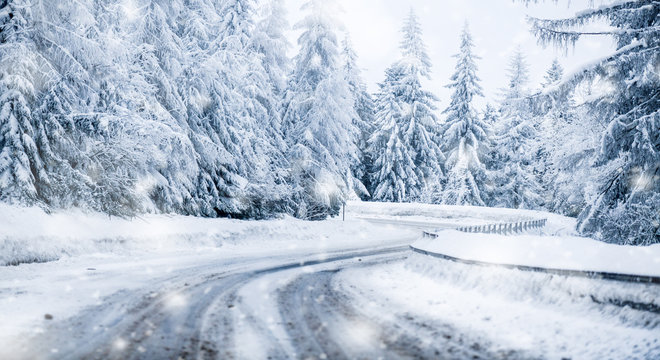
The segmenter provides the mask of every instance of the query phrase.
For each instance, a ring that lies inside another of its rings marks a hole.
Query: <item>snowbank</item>
[[[437,239],[421,239],[414,243],[414,247],[427,251],[462,259],[496,264],[519,265],[555,269],[606,272],[633,275],[660,276],[660,244],[647,247],[628,246],[609,244],[587,238],[574,236],[549,236],[521,235],[517,236],[505,235],[464,233],[452,230],[442,230]]]
[[[497,267],[481,267],[433,258],[419,254],[412,254],[402,263],[384,265],[377,268],[343,270],[335,283],[368,317],[379,319],[388,316],[402,329],[411,325],[405,319],[416,318],[424,327],[409,329],[413,331],[449,328],[453,339],[461,339],[492,348],[493,352],[502,354],[501,358],[594,359],[657,359],[660,354],[660,339],[658,335],[660,320],[656,309],[660,306],[660,287],[650,284],[626,283],[576,277],[564,277]]]
[[[163,252],[196,251],[221,248],[236,251],[249,248],[264,251],[292,250],[297,248],[330,251],[334,249],[374,246],[396,240],[414,237],[416,233],[409,230],[373,224],[364,221],[354,220],[343,222],[336,219],[322,222],[307,222],[289,218],[266,221],[249,221],[161,215],[148,215],[133,219],[111,218],[105,215],[95,213],[89,214],[78,211],[47,214],[39,208],[27,208],[0,204],[0,266],[24,263],[53,261],[62,257],[97,253],[132,254],[140,252]]]

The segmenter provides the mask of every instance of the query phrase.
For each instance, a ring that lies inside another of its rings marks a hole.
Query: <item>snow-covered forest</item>
[[[441,99],[423,85],[434,67],[426,49],[424,27],[413,10],[401,19],[400,56],[391,60],[376,93],[370,93],[361,74],[358,56],[330,0],[305,0],[302,21],[289,25],[283,0],[0,0],[0,202],[36,205],[48,210],[78,208],[127,217],[145,213],[170,213],[208,217],[267,218],[283,213],[314,221],[338,214],[343,203],[352,199],[498,207],[549,211],[578,218],[578,232],[607,242],[641,245],[660,243],[660,4],[654,0],[614,1],[564,19],[529,19],[530,29],[542,45],[570,49],[583,36],[611,37],[616,43],[616,51],[574,73],[565,73],[559,60],[552,63],[542,84],[532,83],[524,51],[512,53],[500,100],[481,108],[474,101],[483,94],[478,67],[490,59],[478,56],[467,22],[461,34],[460,48],[446,50],[455,54],[455,74],[445,82],[452,92],[451,98]],[[297,44],[290,44],[287,34],[294,30],[300,33]],[[588,25],[604,23],[596,32]]]

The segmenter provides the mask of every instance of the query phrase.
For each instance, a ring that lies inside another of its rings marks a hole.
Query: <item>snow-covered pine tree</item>
[[[30,106],[35,99],[34,77],[37,67],[36,59],[27,42],[27,30],[32,15],[27,1],[20,0],[4,4],[0,11],[0,200],[5,201],[34,203],[37,199],[36,182],[44,178],[45,174],[35,141],[37,135]]]
[[[495,126],[494,145],[497,153],[494,162],[493,175],[495,190],[492,198],[494,202],[489,205],[513,208],[524,208],[533,209],[539,207],[544,199],[539,195],[540,187],[534,173],[534,167],[535,156],[532,141],[536,135],[533,122],[528,89],[529,71],[524,56],[519,47],[511,58],[507,72],[509,79],[508,85],[504,90],[504,96],[501,107],[501,119],[499,124]]]
[[[486,205],[495,204],[496,188],[496,177],[494,174],[493,169],[499,168],[497,163],[496,165],[496,160],[498,157],[498,152],[495,146],[495,136],[494,129],[500,122],[500,114],[499,109],[489,103],[487,103],[482,115],[482,121],[487,131],[487,141],[481,142],[480,147],[483,148],[482,153],[482,162],[486,169],[486,177],[480,185],[482,186],[482,199]]]
[[[202,77],[195,87],[203,106],[190,117],[191,125],[201,137],[195,141],[197,151],[206,155],[200,158],[203,171],[197,193],[205,207],[205,214],[209,215],[209,210],[220,216],[266,216],[271,214],[286,195],[280,185],[285,174],[281,172],[284,167],[283,142],[279,128],[280,121],[279,112],[280,100],[274,95],[275,87],[270,83],[269,76],[264,68],[261,55],[252,40],[254,28],[255,7],[253,0],[230,0],[220,3],[218,17],[219,23],[217,36],[209,42],[210,55],[203,58]]]
[[[437,97],[422,86],[422,77],[430,80],[431,68],[431,63],[426,51],[422,30],[415,12],[411,9],[409,16],[402,30],[404,36],[401,45],[403,57],[397,64],[400,69],[401,76],[395,84],[395,90],[403,111],[401,115],[401,127],[404,133],[403,140],[412,150],[411,154],[415,165],[415,170],[420,180],[419,197],[411,197],[408,201],[421,200],[429,200],[439,189],[444,176],[443,169],[445,158],[439,146],[439,122],[435,113]]]
[[[547,88],[547,87],[555,85],[559,83],[563,77],[564,70],[556,57],[552,63],[550,67],[546,72],[546,74],[544,77],[544,83],[542,84],[543,88]]]
[[[345,79],[348,84],[351,95],[354,100],[354,107],[357,117],[353,119],[353,124],[358,133],[356,134],[359,160],[353,167],[353,173],[356,179],[361,180],[353,186],[359,196],[364,199],[369,198],[371,194],[367,191],[370,180],[368,175],[368,171],[372,166],[372,160],[367,150],[369,137],[373,131],[374,121],[374,104],[361,75],[361,71],[357,63],[357,55],[350,40],[350,36],[347,33],[342,43],[342,52],[343,70]]]
[[[352,120],[358,116],[354,108],[355,103],[341,68],[339,47],[336,32],[339,23],[331,16],[336,12],[334,1],[320,0],[309,0],[301,8],[307,13],[304,19],[295,26],[303,31],[298,40],[301,49],[294,60],[295,65],[290,81],[284,118],[285,135],[290,145],[290,158],[298,200],[297,216],[309,219],[319,219],[338,212],[343,201],[349,197],[354,190],[353,186],[357,180],[352,173],[352,167],[357,161],[356,130]]]
[[[444,112],[447,116],[444,126],[443,149],[447,156],[446,166],[447,170],[447,182],[442,193],[437,195],[442,204],[456,205],[485,205],[481,193],[486,181],[486,169],[482,161],[488,152],[486,144],[488,140],[488,126],[479,116],[472,103],[475,96],[483,96],[477,73],[476,56],[472,53],[474,45],[466,22],[461,35],[460,53],[456,55],[457,61],[456,70],[451,78],[452,82],[447,86],[453,90],[450,104]]]
[[[573,161],[576,166],[580,151],[572,144],[566,149],[567,140],[580,136],[584,136],[585,131],[576,131],[576,111],[572,92],[557,92],[552,90],[561,80],[563,76],[563,69],[558,60],[554,59],[545,76],[539,92],[531,97],[531,108],[536,132],[536,136],[531,142],[532,150],[535,155],[535,159],[533,163],[535,176],[542,190],[543,202],[546,209],[563,213],[574,215],[575,200],[581,198],[579,188],[574,188],[566,183],[580,169],[566,166]],[[569,185],[571,194],[567,194],[562,191]],[[583,185],[585,183],[576,179],[572,181]],[[558,181],[562,181],[563,189],[558,185]],[[584,117],[584,122],[588,121]],[[565,131],[570,128],[570,132]]]
[[[549,191],[551,202],[547,204],[547,208],[554,212],[573,217],[577,217],[587,205],[587,197],[596,177],[592,168],[593,158],[599,147],[603,125],[600,118],[591,112],[587,104],[575,107],[567,107],[565,112],[552,109],[544,118],[549,119],[550,123],[556,123],[555,132],[546,134],[548,156],[548,165],[545,185]]]
[[[529,85],[529,66],[520,46],[518,46],[510,58],[508,67],[506,72],[509,79],[507,86],[504,90],[504,101],[505,105],[509,101],[516,104],[516,106],[523,106],[526,102],[526,98],[529,94],[528,83]]]
[[[370,152],[374,157],[376,163],[372,171],[372,186],[376,188],[373,199],[384,200],[391,198],[381,197],[377,194],[404,194],[404,198],[398,197],[397,201],[411,201],[430,200],[435,192],[440,188],[443,177],[444,156],[438,145],[439,137],[438,120],[435,114],[437,98],[423,87],[422,78],[430,79],[431,65],[422,36],[422,30],[416,15],[412,9],[402,29],[403,37],[401,44],[402,58],[387,70],[386,79],[381,87],[377,107],[376,129],[372,138],[399,138],[401,145],[397,147],[402,154],[387,154],[379,145],[388,144],[381,141],[371,141]],[[383,109],[396,110],[398,114],[388,115],[397,121],[397,127],[390,127],[390,120],[378,117],[384,114]],[[395,174],[388,175],[382,168],[402,169]],[[391,189],[383,189],[381,184],[396,184],[397,188]],[[399,136],[387,135],[394,130],[400,131]],[[412,167],[408,169],[407,158],[413,159]],[[398,106],[389,106],[390,101],[395,101]],[[405,161],[401,164],[391,163],[387,161]],[[387,179],[392,176],[402,176],[397,179]],[[410,171],[414,172],[415,176],[410,178]],[[386,93],[391,91],[393,99]],[[385,129],[377,128],[384,125]]]
[[[375,130],[369,140],[369,152],[373,160],[373,165],[371,170],[372,198],[379,201],[396,202],[406,202],[413,198],[419,198],[421,194],[420,184],[424,181],[418,177],[412,151],[409,144],[405,143],[401,120],[402,111],[400,102],[396,95],[395,87],[402,74],[396,73],[400,68],[395,66],[386,70],[386,80],[379,85],[380,90],[376,96]]]
[[[574,88],[585,80],[597,78],[607,79],[612,89],[595,99],[591,110],[610,121],[603,135],[600,149],[594,159],[597,172],[602,175],[598,180],[588,206],[579,217],[578,230],[585,234],[595,236],[605,241],[630,244],[648,244],[660,242],[660,137],[660,14],[660,4],[653,0],[619,1],[579,13],[572,18],[547,20],[543,19],[530,19],[533,31],[542,45],[554,44],[565,48],[574,44],[583,36],[610,36],[618,43],[616,52],[564,80],[559,88]],[[602,31],[580,31],[580,27],[601,20],[607,21],[612,28]]]
[[[492,128],[497,124],[499,123],[499,112],[497,108],[491,104],[487,103],[484,110],[483,111],[483,115],[482,117],[485,124],[488,128]]]
[[[284,0],[271,0],[267,1],[263,1],[259,13],[260,17],[253,35],[252,40],[253,45],[261,55],[264,69],[269,76],[269,80],[273,87],[275,95],[279,98],[283,98],[286,91],[287,83],[287,78],[291,67],[290,60],[287,55],[287,51],[291,46],[286,36],[286,32],[290,27],[287,18]]]
[[[262,164],[268,171],[262,175],[261,181],[266,185],[259,187],[263,193],[259,195],[261,202],[258,207],[264,208],[263,214],[269,214],[283,211],[291,213],[296,206],[291,202],[290,171],[290,165],[286,157],[288,149],[283,133],[283,120],[284,104],[287,87],[287,78],[291,70],[291,61],[287,55],[287,51],[290,46],[286,33],[290,27],[287,18],[284,0],[272,0],[268,2],[262,2],[259,12],[260,17],[252,34],[252,46],[260,60],[260,69],[256,69],[259,73],[264,72],[268,77],[261,80],[260,85],[265,89],[259,89],[261,102],[268,111],[268,123],[260,123],[260,129],[265,136],[264,140],[269,146],[263,148],[263,158],[269,160],[269,164]]]
[[[139,172],[136,192],[153,211],[199,214],[200,205],[194,201],[198,175],[200,171],[194,146],[185,133],[188,128],[186,104],[177,80],[188,61],[187,50],[179,34],[177,16],[181,14],[182,4],[180,0],[169,1],[153,1],[131,16],[133,9],[123,10],[124,19],[116,19],[108,24],[110,33],[117,20],[129,20],[128,28],[135,26],[134,30],[125,35],[131,41],[127,45],[131,61],[129,67],[130,77],[121,79],[104,79],[124,87],[118,91],[119,102],[110,102],[111,108],[100,112],[114,115],[119,120],[132,117],[131,121],[123,125],[123,133],[133,136],[118,135],[142,156],[137,156]],[[149,140],[137,136],[140,132],[149,134]],[[117,41],[113,35],[109,42]]]

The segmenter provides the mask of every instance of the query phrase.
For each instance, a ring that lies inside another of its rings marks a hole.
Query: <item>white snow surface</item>
[[[539,232],[544,235],[576,235],[576,219],[566,217],[541,211],[469,206],[455,206],[414,203],[399,203],[349,202],[347,206],[347,213],[354,217],[363,219],[411,222],[425,224],[424,228],[429,230],[440,229],[453,229],[463,226],[511,223],[522,221],[547,219],[549,223]]]
[[[419,233],[415,230],[397,228],[387,225],[369,223],[362,220],[351,220],[359,209],[349,203],[346,223],[337,219],[320,222],[305,222],[290,218],[268,221],[245,221],[161,215],[147,215],[134,219],[110,218],[106,215],[79,211],[57,212],[48,214],[41,209],[0,204],[0,318],[0,348],[10,354],[11,345],[26,334],[41,333],[48,322],[44,317],[47,313],[60,320],[72,316],[87,307],[100,305],[105,298],[119,291],[128,291],[144,287],[158,279],[175,275],[200,264],[217,262],[228,268],[232,262],[277,256],[290,256],[292,261],[311,256],[322,257],[331,252],[349,249],[374,247],[412,242]],[[377,209],[381,205],[371,205]]]
[[[517,265],[557,269],[619,273],[633,275],[660,276],[660,244],[645,247],[610,244],[588,238],[576,236],[575,227],[575,219],[540,211],[461,206],[430,205],[413,203],[405,204],[355,202],[348,204],[347,210],[352,216],[366,219],[390,221],[399,221],[409,224],[420,224],[420,227],[437,232],[440,236],[436,239],[421,239],[412,244],[416,248],[457,258],[498,264]],[[548,219],[547,225],[543,228],[522,234],[510,235],[463,233],[452,229],[462,226],[507,223],[540,219]]]
[[[361,220],[342,221],[337,218],[319,222],[307,222],[287,217],[279,220],[259,221],[247,221],[162,215],[147,215],[134,219],[110,218],[101,214],[74,211],[49,214],[38,208],[29,208],[0,204],[0,319],[0,358],[10,359],[13,345],[26,335],[42,333],[49,320],[44,319],[47,314],[61,320],[74,315],[87,307],[101,305],[105,298],[120,291],[128,291],[146,287],[153,283],[192,271],[202,264],[215,264],[219,267],[228,269],[257,260],[278,264],[283,258],[293,262],[314,259],[324,259],[334,253],[359,249],[369,249],[409,244],[418,235],[418,231],[389,225],[374,224]],[[173,296],[172,306],[185,305],[186,300]]]
[[[167,215],[146,215],[133,219],[113,218],[97,213],[86,213],[78,211],[48,214],[38,208],[29,208],[0,204],[0,265],[53,261],[65,257],[93,254],[131,255],[176,252],[200,252],[221,249],[234,252],[244,250],[251,253],[256,250],[266,253],[270,251],[331,251],[340,249],[376,246],[390,240],[414,236],[410,230],[392,231],[392,227],[377,226],[361,220],[351,220],[344,222],[339,219],[317,222],[307,222],[288,217],[277,220],[263,221],[247,221]]]
[[[108,298],[163,283],[162,293],[172,292],[167,304],[176,309],[191,300],[177,294],[176,283],[197,275],[197,271],[236,270],[257,263],[265,266],[314,259],[326,259],[334,254],[357,249],[371,249],[410,244],[420,237],[420,229],[438,230],[440,239],[416,241],[415,246],[453,256],[491,262],[652,275],[660,273],[660,247],[621,247],[574,236],[575,220],[542,212],[472,207],[348,202],[345,223],[339,218],[318,222],[305,222],[290,218],[266,221],[245,221],[161,215],[148,215],[134,219],[109,218],[105,215],[74,212],[47,214],[40,209],[0,205],[0,265],[19,264],[0,268],[0,358],[11,358],[12,346],[27,336],[45,332],[52,320],[44,319],[47,313],[57,321],[74,316],[85,309],[103,305]],[[440,329],[447,324],[471,341],[505,351],[515,349],[527,357],[565,358],[652,358],[660,355],[657,314],[608,303],[614,300],[660,308],[660,286],[566,277],[493,267],[471,266],[412,253],[407,260],[370,267],[342,270],[333,281],[337,290],[347,295],[352,308],[360,309],[370,318],[397,322],[397,316],[411,316],[427,321],[436,321]],[[274,294],[300,273],[309,270],[304,267],[258,278],[241,289],[245,308],[239,310],[246,318],[264,316],[276,339],[288,338],[279,325]],[[508,222],[548,218],[548,226],[540,232],[513,236],[467,234],[449,230],[458,226]],[[246,341],[261,334],[248,322],[240,322],[236,333]],[[258,348],[247,344],[238,348],[240,357],[259,357]],[[420,326],[420,339],[433,342],[433,336],[425,336]]]
[[[414,247],[428,251],[466,260],[471,260],[495,264],[503,264],[518,265],[556,269],[618,273],[633,275],[660,276],[660,244],[644,247],[609,244],[588,238],[573,236],[542,236],[525,234],[519,235],[507,235],[464,233],[452,230],[438,231],[438,239],[421,239],[414,243]]]
[[[366,269],[352,269],[343,271],[335,281],[338,290],[347,293],[357,308],[361,308],[366,316],[397,322],[402,318],[424,319],[423,329],[450,327],[449,335],[468,344],[479,344],[490,347],[503,358],[586,359],[660,359],[660,343],[658,318],[656,314],[607,303],[613,300],[659,305],[660,286],[560,276],[494,267],[473,266],[434,258],[415,253],[403,262]],[[426,335],[418,346],[425,347],[438,338]],[[513,349],[519,356],[509,355]]]

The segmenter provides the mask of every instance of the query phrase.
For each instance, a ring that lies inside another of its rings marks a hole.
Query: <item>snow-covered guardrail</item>
[[[462,232],[471,233],[500,234],[508,234],[521,233],[528,230],[542,228],[547,224],[547,219],[541,219],[537,220],[531,220],[512,223],[504,223],[468,226],[459,227],[455,229]],[[425,231],[422,236],[429,238],[436,238],[439,236],[435,233]]]
[[[549,268],[534,266],[510,264],[504,264],[459,258],[439,253],[432,252],[410,245],[410,249],[416,253],[441,259],[470,265],[487,266],[494,266],[525,271],[537,272],[563,276],[584,277],[583,278],[613,280],[627,282],[639,283],[660,284],[660,277],[656,276],[636,275],[615,273],[611,272]],[[438,234],[433,234],[437,238]]]
[[[495,266],[526,271],[539,272],[557,275],[621,281],[627,282],[660,284],[660,276],[654,276],[623,274],[604,271],[596,271],[565,269],[513,264],[505,264],[451,256],[422,249],[410,244],[410,248],[413,252],[437,258],[471,265],[490,266]],[[547,224],[547,219],[541,219],[511,223],[507,223],[471,226],[465,226],[453,229],[467,233],[506,234],[522,233],[527,230],[542,228]],[[439,232],[423,231],[423,238],[436,239],[440,237]]]

